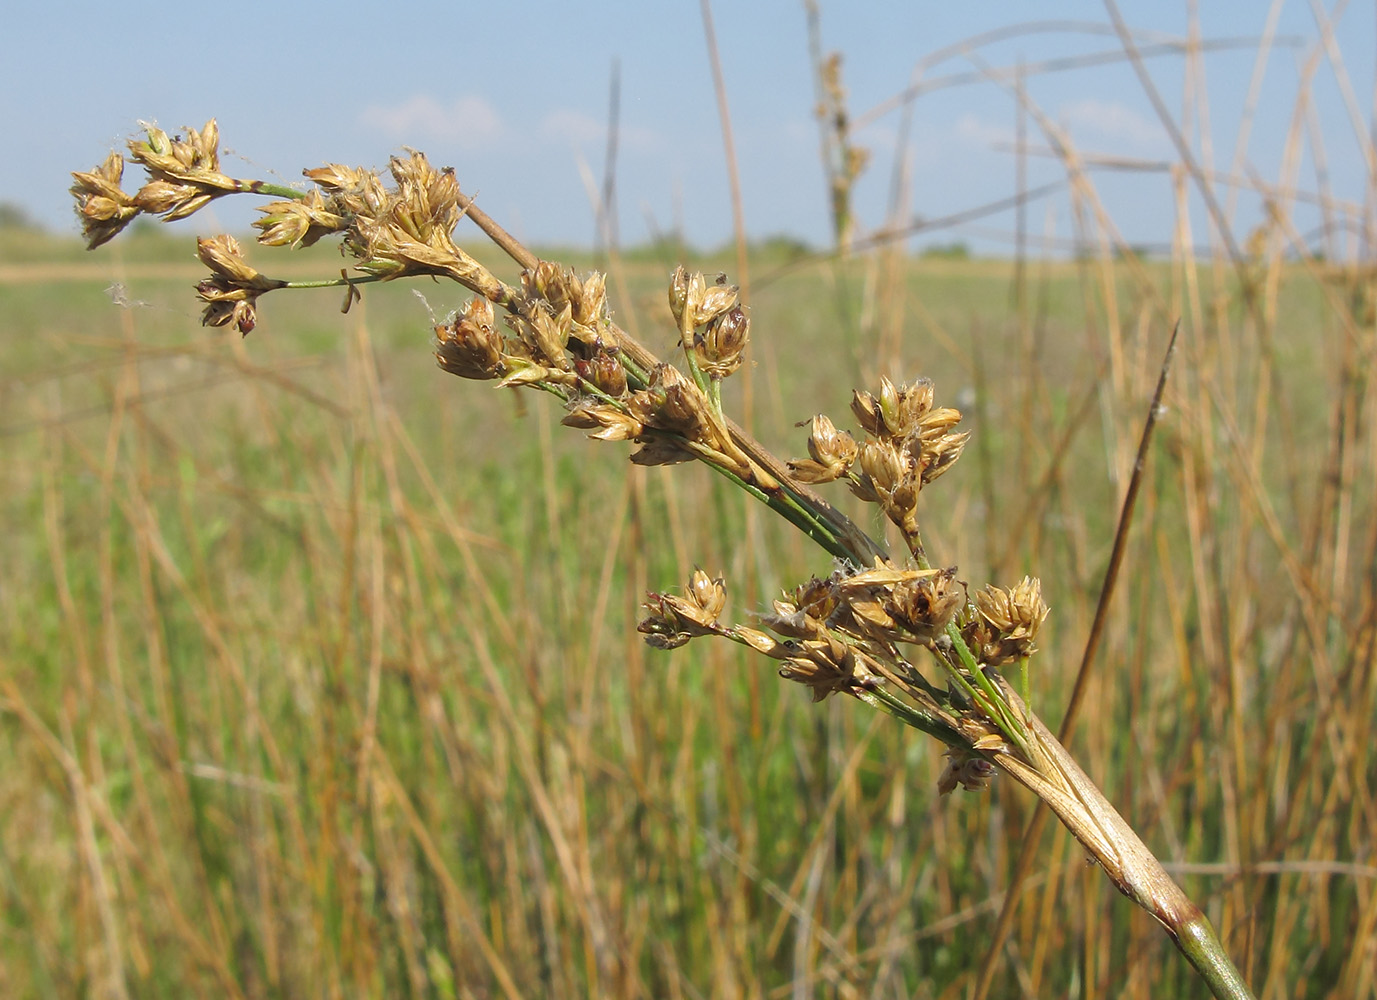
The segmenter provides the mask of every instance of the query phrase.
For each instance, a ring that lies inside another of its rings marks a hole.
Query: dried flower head
[[[257,242],[270,246],[311,246],[324,236],[343,231],[349,227],[349,219],[335,212],[318,190],[311,190],[300,200],[274,202],[256,209],[265,216],[251,224],[261,230]]]
[[[647,388],[633,393],[628,397],[628,406],[633,416],[649,427],[678,434],[690,441],[710,446],[717,444],[717,432],[710,415],[706,398],[698,388],[673,366],[661,363],[653,369]]]
[[[423,153],[408,148],[406,157],[393,156],[388,164],[396,185],[395,197],[391,200],[389,216],[393,226],[411,239],[436,249],[445,250],[451,246],[450,237],[460,217],[458,202],[459,189],[453,168],[435,169]]]
[[[93,249],[110,240],[138,216],[141,210],[134,198],[125,193],[121,187],[124,159],[117,153],[112,152],[102,164],[89,172],[73,172],[74,183],[69,190],[76,200],[76,210],[88,248]]]
[[[143,123],[146,133],[145,139],[133,139],[128,142],[131,158],[142,165],[147,172],[149,180],[134,197],[142,211],[163,216],[166,222],[188,217],[216,198],[241,189],[239,182],[221,172],[218,157],[218,126],[213,118],[199,131],[187,127],[185,137],[171,136],[155,125]]]
[[[692,313],[692,325],[697,328],[710,322],[738,306],[740,290],[738,286],[725,284],[725,275],[721,276],[716,284],[708,286],[704,277],[700,274],[694,276],[704,289],[702,296]]]
[[[690,273],[681,265],[672,273],[669,288],[669,303],[678,329],[683,335],[692,330],[696,324],[694,320],[701,307],[706,290],[706,281],[701,273]]]
[[[759,616],[761,623],[777,634],[790,639],[822,639],[826,633],[826,616],[820,617],[809,613],[809,609],[797,605],[788,601],[776,600],[772,602],[773,613]]]
[[[645,427],[621,408],[597,402],[590,398],[584,398],[576,402],[561,422],[567,426],[593,430],[589,437],[609,441],[633,440],[643,436]]]
[[[778,671],[781,677],[810,687],[812,702],[819,702],[834,693],[850,690],[856,686],[857,662],[857,651],[852,647],[833,638],[822,642],[810,644],[806,656],[788,658]]]
[[[702,370],[715,379],[722,379],[739,369],[743,360],[743,353],[749,338],[749,318],[741,306],[734,306],[715,315],[694,338],[694,351]]]
[[[997,772],[990,761],[968,750],[954,748],[944,753],[947,761],[938,780],[939,795],[947,795],[959,785],[969,791],[979,791],[987,787]]]
[[[437,339],[436,358],[441,368],[461,377],[480,380],[499,378],[507,371],[503,362],[504,340],[495,327],[495,318],[492,304],[485,298],[476,295],[450,321],[434,328]]]
[[[812,417],[808,448],[811,459],[792,460],[788,464],[789,471],[802,483],[819,484],[836,480],[848,472],[858,455],[858,446],[849,432],[839,431],[827,416],[819,414]]]
[[[724,631],[716,624],[725,605],[726,592],[722,577],[712,578],[697,567],[691,575],[685,596],[653,592],[647,595],[647,602],[641,606],[651,613],[638,624],[638,630],[647,636],[647,643],[657,648],[666,649],[678,648],[696,636],[712,634]]]
[[[917,533],[917,504],[921,481],[911,455],[891,440],[871,440],[865,442],[859,449],[860,474],[852,479],[848,485],[852,492],[863,500],[879,504],[889,519],[907,533]]]
[[[228,235],[197,239],[197,255],[213,274],[196,285],[198,297],[207,304],[202,315],[202,325],[214,327],[232,325],[245,336],[256,327],[256,300],[264,292],[283,287],[286,282],[266,277],[248,264],[236,240]]]
[[[894,621],[909,633],[921,639],[932,639],[943,632],[966,602],[965,587],[955,579],[957,570],[954,566],[937,572],[917,575],[893,584],[884,603],[884,609]]]
[[[328,164],[322,167],[306,169],[303,174],[329,195],[329,202],[339,214],[349,217],[357,215],[376,217],[383,213],[390,196],[376,172],[362,168],[352,168],[337,164]]]
[[[641,442],[640,447],[628,457],[633,464],[643,466],[664,466],[680,464],[693,460],[698,457],[675,438],[654,434],[643,434],[635,439]]]
[[[905,439],[907,448],[920,472],[922,485],[926,485],[935,480],[952,466],[960,456],[970,436],[970,432],[951,432],[951,428],[961,420],[961,413],[954,408],[942,407],[925,412]]]
[[[625,367],[617,351],[599,346],[591,358],[577,360],[574,367],[577,374],[589,384],[605,395],[615,398],[623,396],[627,390],[627,375]]]
[[[974,613],[962,628],[963,635],[981,661],[988,665],[996,666],[1014,662],[1036,652],[1035,640],[1050,611],[1042,597],[1039,579],[1025,576],[1014,588],[1003,588],[990,585],[973,595]]]

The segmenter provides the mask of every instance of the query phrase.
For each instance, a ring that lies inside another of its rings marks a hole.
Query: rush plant
[[[72,190],[89,247],[101,246],[141,214],[179,220],[227,194],[252,193],[277,198],[260,208],[258,243],[279,247],[306,246],[337,235],[355,270],[328,281],[296,282],[270,277],[253,267],[230,235],[198,239],[198,256],[211,272],[196,287],[206,325],[252,332],[263,295],[292,288],[342,287],[346,310],[367,283],[414,277],[450,278],[475,294],[462,309],[434,328],[434,353],[441,369],[463,378],[547,393],[565,409],[564,423],[602,441],[629,443],[632,463],[650,466],[700,461],[798,528],[831,556],[830,567],[776,600],[771,611],[746,623],[725,619],[727,585],[699,569],[681,593],[650,593],[639,628],[651,646],[668,650],[708,636],[747,646],[773,662],[780,677],[806,686],[816,702],[835,694],[849,696],[941,741],[948,749],[938,791],[982,788],[1001,771],[1047,804],[1121,892],[1152,914],[1218,997],[1251,997],[1208,921],[1030,707],[1028,664],[1049,611],[1036,577],[969,593],[956,568],[930,564],[920,514],[920,497],[956,464],[968,441],[959,410],[938,404],[935,386],[927,379],[854,391],[851,407],[855,436],[824,415],[812,417],[805,458],[781,462],[723,412],[721,384],[742,366],[751,324],[735,285],[678,267],[669,279],[668,298],[681,353],[673,363],[658,358],[610,319],[603,274],[578,275],[562,264],[537,259],[462,193],[452,169],[437,169],[418,151],[390,160],[389,175],[333,164],[306,170],[309,191],[229,177],[221,171],[215,121],[175,138],[154,125],[129,145],[129,158],[147,173],[146,183],[131,195],[120,186],[126,158],[117,152],[91,172],[75,173]],[[893,524],[906,550],[898,557],[814,490],[838,482]],[[515,281],[504,280],[455,243],[455,229],[466,214],[519,268]],[[999,671],[1017,667],[1018,689]]]

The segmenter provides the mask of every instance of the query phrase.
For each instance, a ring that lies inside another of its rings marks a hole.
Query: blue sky
[[[227,173],[298,180],[300,168],[328,161],[382,166],[390,153],[408,144],[457,169],[462,186],[519,235],[532,242],[588,244],[595,234],[586,178],[603,175],[609,76],[614,59],[620,62],[622,105],[618,200],[622,242],[633,243],[681,223],[688,238],[705,247],[731,238],[728,182],[700,9],[697,2],[472,4],[240,3],[231,5],[43,4],[28,0],[6,10],[0,77],[0,128],[10,152],[0,160],[0,201],[17,202],[50,227],[74,230],[66,191],[69,169],[89,169],[148,118],[170,129],[219,117]],[[748,231],[756,236],[785,232],[824,246],[828,227],[803,5],[799,0],[716,1],[713,10],[737,142]],[[840,51],[853,114],[859,117],[903,89],[923,56],[984,32],[1051,17],[1081,25],[1023,34],[929,66],[925,80],[1118,49],[1103,3],[898,2],[874,4],[820,0],[823,47]],[[912,213],[937,218],[1010,195],[1014,189],[1015,102],[1006,86],[986,80],[930,89],[914,105],[907,193]],[[1086,152],[1160,161],[1176,156],[1131,67],[1118,63],[1030,77],[1028,94]],[[1295,41],[1272,49],[1243,167],[1272,182],[1279,176],[1303,65],[1322,36],[1311,4],[1281,4],[1277,32]],[[1232,163],[1257,47],[1247,44],[1206,54],[1209,132],[1193,134],[1193,149],[1226,170]],[[1337,73],[1323,58],[1313,76],[1314,117],[1334,196],[1362,202],[1368,171]],[[1107,208],[1130,242],[1166,243],[1174,209],[1166,175],[1100,172],[1094,178]],[[898,152],[899,114],[874,117],[855,137],[874,157],[857,190],[860,221],[868,229],[884,222]],[[1374,12],[1370,3],[1344,12],[1335,35],[1361,127],[1369,129],[1374,85]],[[1270,3],[1212,0],[1199,6],[1204,39],[1244,39],[1262,34]],[[1143,44],[1189,31],[1187,3],[1121,0],[1122,13]],[[1009,252],[1013,215],[1007,212],[949,231],[923,235],[918,243],[962,239],[987,252]],[[1063,189],[1029,208],[1030,229],[1072,235],[1070,199]],[[1181,117],[1185,60],[1170,56],[1150,59],[1150,71],[1174,117]],[[248,207],[221,204],[200,227],[241,229],[253,215]],[[1036,156],[1029,164],[1029,186],[1065,179],[1059,164]],[[1257,197],[1244,196],[1235,208],[1242,234],[1259,218]],[[1296,181],[1302,189],[1315,189],[1314,157],[1307,148]],[[1193,222],[1198,240],[1205,240],[1206,221],[1197,199]],[[1297,222],[1302,230],[1318,224],[1313,212]]]

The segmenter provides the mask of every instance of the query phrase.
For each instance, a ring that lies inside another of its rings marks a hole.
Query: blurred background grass
[[[1033,803],[1014,786],[938,799],[936,745],[846,700],[816,706],[763,663],[708,644],[660,655],[633,633],[643,591],[681,585],[695,563],[728,576],[738,616],[828,563],[693,468],[634,469],[620,450],[568,432],[546,402],[444,377],[425,349],[430,319],[461,301],[447,285],[377,286],[345,317],[330,292],[269,297],[261,325],[246,342],[197,328],[188,241],[147,229],[87,257],[72,240],[10,230],[0,236],[3,474],[0,772],[0,987],[6,995],[297,995],[958,996],[979,962]],[[1054,614],[1034,678],[1037,707],[1055,722],[1088,627],[1132,453],[1173,313],[1206,317],[1185,336],[1101,667],[1073,750],[1211,915],[1261,996],[1351,996],[1372,988],[1373,452],[1366,368],[1344,362],[1371,348],[1370,273],[1288,264],[1278,270],[1268,338],[1251,335],[1234,280],[1186,262],[1046,261],[1022,272],[1036,310],[1019,321],[1013,262],[952,259],[793,260],[777,245],[753,254],[754,420],[759,436],[789,456],[804,449],[796,422],[824,410],[842,419],[852,386],[926,374],[977,434],[959,469],[924,495],[929,545],[975,586],[1040,573]],[[1059,827],[1046,834],[995,995],[1192,996],[1199,988],[1149,918],[1125,905]],[[672,258],[647,249],[621,262],[631,302],[616,311],[668,355],[662,286]],[[339,260],[328,250],[277,259],[295,275],[328,274]],[[693,261],[708,271],[731,265],[724,253]]]

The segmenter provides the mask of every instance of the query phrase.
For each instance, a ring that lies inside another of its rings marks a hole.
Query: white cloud
[[[605,142],[606,130],[604,123],[583,112],[565,109],[559,109],[545,115],[540,124],[540,133],[547,138],[560,140],[576,146]]]
[[[607,142],[607,129],[605,121],[580,111],[567,109],[558,109],[545,115],[539,124],[539,134],[546,139],[563,143],[581,149],[591,146],[600,150]],[[655,148],[658,144],[658,134],[652,130],[623,123],[619,126],[618,143],[624,149],[642,152]]]
[[[1094,98],[1084,98],[1062,107],[1059,118],[1074,131],[1082,132],[1086,137],[1109,142],[1125,143],[1134,148],[1143,150],[1161,147],[1167,143],[1167,137],[1160,124],[1145,117],[1122,103]]]
[[[490,149],[496,146],[503,132],[503,124],[495,108],[484,98],[473,95],[461,96],[446,104],[427,94],[415,94],[394,105],[368,105],[358,116],[362,125],[382,132],[397,141],[413,144],[436,140],[454,143],[466,150]]]
[[[1003,144],[1012,145],[1016,140],[1016,133],[1010,125],[991,122],[972,114],[968,113],[962,115],[957,121],[955,129],[957,138],[969,144],[987,147]]]

